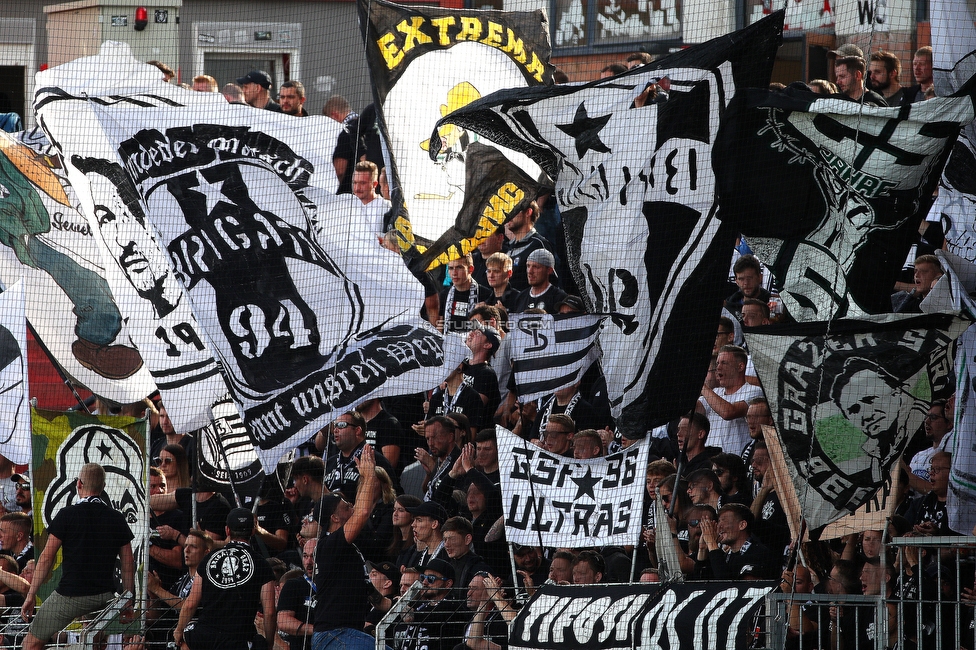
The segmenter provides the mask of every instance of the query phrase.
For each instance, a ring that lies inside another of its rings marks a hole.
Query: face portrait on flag
[[[906,404],[911,405],[914,401],[913,397],[900,382],[872,360],[864,358],[852,358],[845,363],[844,372],[835,379],[832,391],[833,399],[846,418],[868,436],[874,438],[879,438],[884,434],[893,434],[897,432],[898,414]],[[891,440],[897,447],[897,440]]]
[[[109,197],[108,201],[94,203],[94,212],[105,242],[126,278],[140,296],[152,304],[155,312],[160,318],[169,314],[178,304],[181,292],[170,272],[165,258],[149,231],[147,222],[137,201],[124,202],[118,190],[107,177],[92,172],[88,177],[92,185],[93,196]]]

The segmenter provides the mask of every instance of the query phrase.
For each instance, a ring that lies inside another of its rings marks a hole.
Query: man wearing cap
[[[241,86],[244,94],[244,99],[248,105],[256,108],[269,110],[275,112],[281,112],[281,106],[270,98],[269,90],[271,86],[271,78],[266,72],[259,70],[253,70],[246,75],[236,80],[236,83]]]
[[[372,607],[366,619],[366,631],[371,633],[375,626],[390,609],[399,597],[399,589],[401,578],[401,573],[394,563],[389,561],[375,562],[366,561],[366,566],[369,576],[369,580],[375,591],[370,597]]]
[[[134,536],[123,514],[100,500],[99,496],[105,488],[105,471],[99,464],[89,463],[83,466],[75,483],[78,498],[75,504],[62,508],[56,515],[48,528],[48,537],[36,566],[35,574],[21,610],[21,617],[26,621],[33,619],[23,643],[24,650],[41,650],[48,641],[76,617],[102,609],[115,597],[115,568],[117,559],[121,561],[122,590],[135,593],[134,573],[135,565],[131,542]],[[56,589],[45,601],[35,619],[34,612],[37,593],[49,576],[59,551],[62,556],[60,581]]]
[[[497,375],[491,364],[491,360],[502,344],[498,330],[477,320],[472,320],[467,323],[469,330],[465,343],[472,356],[460,365],[464,383],[477,391],[481,398],[482,408],[481,413],[468,413],[469,422],[477,431],[493,425],[493,417],[501,401]]]
[[[16,484],[16,490],[15,503],[21,510],[25,514],[32,517],[32,494],[30,477],[25,474],[15,474],[10,477],[10,481]]]
[[[504,226],[506,240],[502,247],[502,252],[506,253],[512,260],[512,274],[509,282],[512,287],[518,291],[523,291],[529,287],[526,264],[531,253],[539,249],[551,249],[552,245],[535,230],[534,225],[539,215],[539,205],[533,200],[528,208],[510,217]]]
[[[450,563],[441,559],[434,559],[420,568],[420,579],[424,585],[410,621],[397,624],[394,633],[394,647],[398,650],[446,650],[455,646],[462,637],[466,623],[470,618],[470,614],[462,609],[462,602],[448,597],[452,592],[455,577],[454,570]]]
[[[310,650],[314,628],[313,622],[316,605],[316,589],[314,581],[316,539],[310,539],[302,546],[302,563],[305,573],[301,577],[288,580],[280,591],[277,607],[277,624],[279,631],[285,634],[291,650]]]
[[[314,632],[312,650],[340,649],[349,650],[353,649],[370,650],[375,649],[375,640],[362,630],[370,607],[368,600],[370,589],[364,558],[354,543],[369,519],[379,493],[379,482],[376,476],[375,455],[372,446],[366,445],[356,462],[362,481],[359,486],[354,504],[350,504],[336,495],[328,495],[322,499],[322,523],[328,521],[327,533],[319,538],[315,553],[316,569],[315,573],[316,601]]]
[[[440,297],[439,329],[446,332],[461,332],[466,331],[469,318],[476,305],[489,299],[493,293],[490,287],[480,286],[471,276],[474,266],[471,254],[466,254],[455,260],[449,261],[447,270],[451,280],[451,286],[443,291]]]
[[[224,547],[212,551],[198,566],[198,576],[184,602],[173,638],[178,645],[185,643],[190,650],[231,649],[247,650],[254,635],[254,620],[258,610],[263,613],[263,630],[265,639],[274,639],[277,628],[274,573],[266,560],[252,550],[249,541],[254,531],[254,514],[245,508],[232,509],[226,518],[225,533],[228,542]],[[204,605],[196,622],[190,623],[201,604]]]
[[[551,252],[543,248],[539,248],[528,255],[525,267],[527,281],[529,286],[519,294],[515,301],[512,309],[513,313],[520,313],[530,309],[540,309],[549,313],[558,313],[556,307],[567,296],[566,292],[551,284],[549,279],[555,265],[555,258]]]
[[[407,507],[407,512],[413,516],[413,520],[411,524],[417,550],[420,552],[417,560],[417,564],[423,564],[434,558],[448,559],[447,553],[444,548],[443,535],[441,527],[449,516],[443,505],[432,501],[425,501],[415,507]]]

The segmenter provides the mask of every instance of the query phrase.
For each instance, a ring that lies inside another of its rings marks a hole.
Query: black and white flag
[[[739,95],[730,108],[728,119],[715,146],[715,165],[722,214],[737,219],[755,254],[766,262],[776,277],[786,311],[797,321],[818,321],[891,311],[890,292],[930,204],[938,177],[960,128],[976,116],[971,93],[892,108],[878,108],[790,89],[785,94],[753,89]],[[748,153],[749,165],[743,165],[743,153]],[[785,208],[791,218],[782,218]],[[966,93],[976,90],[971,83]]]
[[[595,546],[637,544],[640,535],[649,442],[644,440],[616,453],[596,459],[577,460],[552,454],[499,426],[496,431],[507,542],[527,545],[577,548]]]
[[[738,231],[735,223],[718,218],[711,153],[728,101],[743,86],[767,86],[783,20],[781,11],[749,28],[686,50],[618,76],[589,83],[502,91],[458,110],[438,123],[474,131],[499,144],[526,153],[557,181],[555,195],[561,211],[571,269],[591,312],[611,314],[615,327],[607,327],[601,335],[609,394],[619,429],[641,433],[687,411],[699,395],[719,317],[721,300],[726,297],[729,256]]]
[[[976,124],[970,123],[962,129],[943,172],[935,207],[944,224],[947,250],[971,262],[976,262]],[[938,96],[947,96],[961,89],[976,72],[976,29],[968,3],[964,0],[941,0],[931,6],[932,69],[935,91]]]
[[[512,316],[512,329],[508,336],[514,378],[520,402],[532,401],[578,382],[592,364],[600,358],[602,353],[598,341],[605,317],[592,315],[517,314]]]
[[[229,396],[216,404],[213,409],[214,418],[213,422],[195,433],[197,448],[197,485],[200,490],[233,493],[240,504],[249,507],[251,501],[258,496],[265,474],[247,429],[233,400]]]
[[[453,225],[425,250],[421,260],[424,268],[431,269],[449,262],[473,251],[500,228],[508,218],[527,208],[543,191],[543,187],[513,163],[497,148],[478,142],[474,142],[468,145],[465,161],[465,193],[462,207]]]
[[[441,117],[497,90],[551,82],[549,27],[544,11],[507,12],[392,4],[383,0],[359,0],[359,11],[376,104],[389,153],[391,198],[400,217],[396,229],[432,241],[453,226],[465,200],[467,151],[477,136],[454,126],[446,126],[434,135],[439,153],[433,159],[429,157],[431,130]],[[534,178],[539,169],[525,157],[507,149],[504,155]],[[401,216],[409,213],[409,223]]]
[[[76,95],[63,88],[42,88],[37,110],[53,141],[59,142],[75,188],[86,187],[82,202],[91,223],[119,263],[112,274],[139,290],[137,343],[145,359],[174,365],[168,378],[184,387],[200,384],[186,399],[210,418],[212,406],[231,390],[265,468],[273,468],[286,447],[304,441],[341,411],[380,394],[398,394],[434,386],[442,380],[445,353],[443,337],[419,319],[424,290],[396,254],[381,248],[362,216],[362,204],[352,195],[335,196],[336,180],[329,143],[334,142],[339,125],[325,116],[299,118],[227,103],[221,98],[160,83],[155,74],[136,84],[146,66],[108,44],[103,55],[54,68],[51,77],[73,91],[86,83],[107,94]],[[115,95],[97,84],[118,78],[126,70],[124,94]],[[449,359],[455,368],[462,356]]]
[[[540,587],[512,623],[509,646],[512,650],[561,650],[566,647],[590,650],[642,650],[650,648],[725,648],[729,650],[745,650],[753,645],[757,614],[776,585],[770,582],[739,581],[735,582],[695,582],[663,586],[649,583],[572,586],[545,584]]]
[[[909,316],[887,314],[852,320],[840,319],[829,322],[766,326],[745,331],[752,359],[767,396],[791,480],[812,538],[826,525],[857,510],[880,490],[913,435],[920,429],[932,399],[949,397],[955,390],[950,344],[966,329],[968,322],[949,314]]]

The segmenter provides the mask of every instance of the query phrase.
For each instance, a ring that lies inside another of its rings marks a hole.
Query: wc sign
[[[830,4],[835,8],[836,25],[835,30],[837,35],[869,34],[878,32],[905,31],[910,29],[911,8],[909,3],[905,0],[836,0]]]

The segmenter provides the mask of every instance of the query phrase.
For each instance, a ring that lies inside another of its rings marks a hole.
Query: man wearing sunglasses
[[[361,455],[366,445],[366,420],[358,411],[353,410],[342,414],[330,425],[333,442],[338,453],[330,453],[327,458],[323,485],[331,492],[339,492],[350,502],[355,501],[359,472],[354,461]],[[375,456],[377,467],[384,468],[394,484],[394,489],[399,492],[398,480],[392,466],[380,451]]]
[[[425,587],[420,593],[410,622],[401,622],[396,626],[394,638],[398,640],[397,650],[419,650],[429,648],[453,648],[461,638],[466,624],[470,619],[470,613],[463,609],[464,601],[448,597],[452,592],[455,574],[452,565],[447,561],[436,558],[420,568],[419,579]]]

